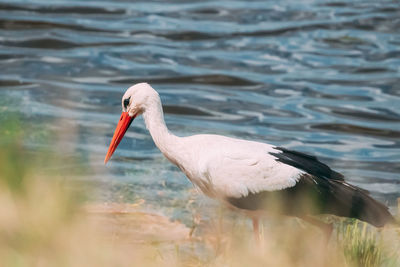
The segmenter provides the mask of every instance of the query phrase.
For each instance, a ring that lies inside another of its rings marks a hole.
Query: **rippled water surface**
[[[135,120],[108,166],[104,167],[103,160],[121,111],[121,97],[126,88],[136,82],[147,81],[160,92],[168,126],[175,133],[182,136],[198,133],[213,133],[266,142],[314,154],[344,174],[349,181],[371,191],[374,196],[393,205],[400,192],[400,5],[397,1],[275,1],[175,1],[167,3],[163,1],[43,1],[0,0],[0,109],[20,112],[28,123],[44,122],[65,135],[61,144],[62,152],[71,157],[82,156],[91,166],[88,174],[75,176],[103,186],[97,198],[108,201],[133,201],[144,199],[151,206],[179,216],[191,196],[191,185],[180,171],[165,160],[153,143],[141,119]],[[62,171],[69,172],[76,167],[69,165]],[[32,142],[32,148],[41,146]]]

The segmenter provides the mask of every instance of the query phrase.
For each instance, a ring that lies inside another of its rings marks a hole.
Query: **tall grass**
[[[400,262],[399,239],[398,241],[399,235],[398,229],[393,228],[380,231],[370,226],[366,223],[354,220],[350,223],[339,223],[337,226],[337,238],[340,248],[343,252],[348,262],[355,266],[371,267],[372,266],[399,266]],[[392,235],[396,238],[391,240],[385,239],[385,235]]]
[[[356,221],[335,221],[336,234],[327,245],[320,230],[295,219],[269,219],[265,221],[262,246],[257,246],[253,239],[251,228],[248,220],[223,208],[214,214],[207,220],[196,219],[193,230],[178,222],[174,222],[161,215],[148,213],[143,205],[139,203],[116,204],[86,203],[85,193],[79,190],[80,184],[57,172],[57,166],[70,160],[46,151],[33,153],[25,147],[26,131],[13,122],[5,121],[0,128],[0,266],[165,266],[399,266],[399,234],[396,228],[379,230]],[[200,209],[193,212],[201,213]]]

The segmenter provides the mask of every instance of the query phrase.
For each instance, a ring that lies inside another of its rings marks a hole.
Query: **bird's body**
[[[164,121],[161,102],[157,92],[150,85],[143,83],[135,85],[128,89],[123,98],[123,112],[105,161],[109,159],[133,119],[139,114],[143,114],[145,123],[156,145],[165,156],[182,170],[193,184],[197,186],[207,196],[220,200],[236,208],[253,212],[273,212],[304,218],[310,215],[325,213],[357,218],[363,220],[380,227],[393,220],[386,206],[372,199],[366,191],[345,182],[342,175],[332,170],[313,156],[263,143],[238,139],[217,135],[197,135],[185,137],[178,137],[169,132]]]
[[[238,139],[217,135],[196,135],[187,137],[178,138],[177,146],[180,152],[178,158],[172,158],[171,161],[176,164],[197,187],[208,196],[221,199],[246,197],[249,193],[257,193],[263,191],[274,191],[294,186],[303,172],[300,170],[289,165],[277,162],[275,157],[271,153],[277,153],[280,151],[268,144]],[[167,151],[165,156],[169,158]]]

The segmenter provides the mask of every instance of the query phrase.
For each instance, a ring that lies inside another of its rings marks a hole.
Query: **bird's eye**
[[[126,99],[124,99],[123,104],[125,109],[127,109],[128,104],[129,106],[130,101],[130,97]]]

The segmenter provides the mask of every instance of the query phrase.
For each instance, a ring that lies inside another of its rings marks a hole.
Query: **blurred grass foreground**
[[[109,204],[89,203],[86,197],[90,192],[78,182],[68,178],[68,173],[58,174],[56,166],[67,163],[69,159],[65,159],[51,151],[33,151],[26,147],[24,140],[34,133],[35,129],[23,129],[16,118],[1,120],[0,132],[0,266],[399,266],[400,236],[399,229],[393,228],[379,230],[359,222],[334,220],[336,233],[327,245],[318,229],[294,219],[266,221],[263,230],[263,243],[261,247],[255,245],[249,221],[237,215],[232,221],[225,210],[210,220],[197,220],[191,229],[179,222],[173,221],[161,215],[149,213],[138,203]],[[42,139],[52,142],[48,136]]]

